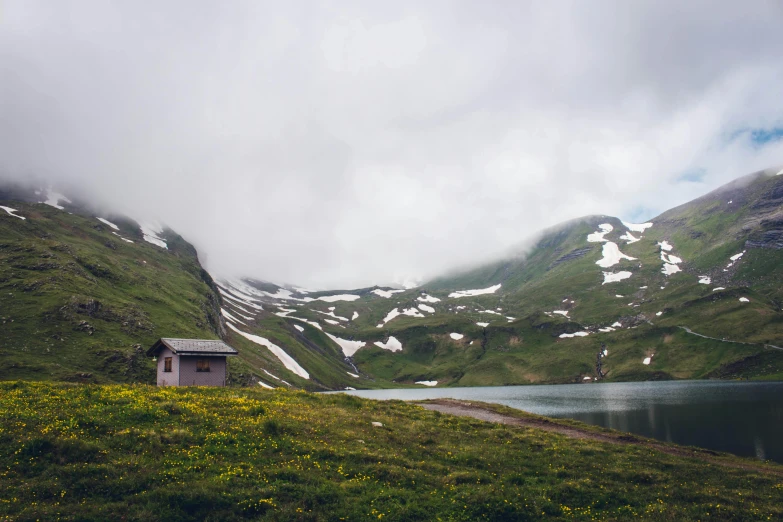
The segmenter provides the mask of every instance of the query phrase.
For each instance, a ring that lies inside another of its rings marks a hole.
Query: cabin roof
[[[167,338],[160,338],[147,352],[147,356],[155,356],[164,346],[168,348],[174,353],[180,355],[220,356],[228,356],[237,355],[238,351],[220,340],[185,339]]]

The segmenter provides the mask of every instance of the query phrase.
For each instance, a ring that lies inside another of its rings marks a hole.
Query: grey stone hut
[[[238,351],[219,340],[208,340],[161,338],[146,352],[148,356],[157,357],[157,386],[226,386],[227,357],[237,355]]]

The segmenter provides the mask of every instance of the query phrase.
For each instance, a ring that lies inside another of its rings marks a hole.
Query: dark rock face
[[[774,229],[765,231],[753,238],[747,240],[745,243],[745,248],[760,248],[783,249],[783,228],[779,229]]]
[[[577,259],[582,257],[592,250],[592,247],[583,248],[574,250],[562,256],[555,260],[549,268],[553,268],[562,263],[567,261]]]

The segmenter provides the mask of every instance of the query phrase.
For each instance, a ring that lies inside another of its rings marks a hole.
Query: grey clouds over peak
[[[89,198],[137,218],[157,218],[196,244],[215,275],[239,275],[319,287],[351,287],[430,275],[499,255],[548,226],[586,214],[612,214],[631,221],[645,220],[746,173],[783,163],[783,38],[783,5],[776,1],[522,2],[113,2],[4,1],[0,23],[0,177],[21,180],[39,176],[60,187],[76,187]]]

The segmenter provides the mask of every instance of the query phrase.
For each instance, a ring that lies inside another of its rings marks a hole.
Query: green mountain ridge
[[[611,216],[586,216],[548,230],[520,254],[434,279],[415,289],[370,288],[313,292],[254,279],[212,281],[191,245],[171,230],[159,231],[167,249],[145,241],[145,234],[132,218],[98,216],[75,203],[60,210],[34,201],[42,196],[0,190],[0,205],[16,209],[25,221],[0,210],[0,315],[4,320],[1,379],[128,381],[152,382],[152,363],[140,352],[159,337],[221,337],[241,351],[230,363],[230,383],[299,387],[313,390],[407,386],[420,382],[460,386],[687,378],[783,378],[783,284],[783,179],[774,170],[751,174],[654,218],[649,226],[628,225]]]

